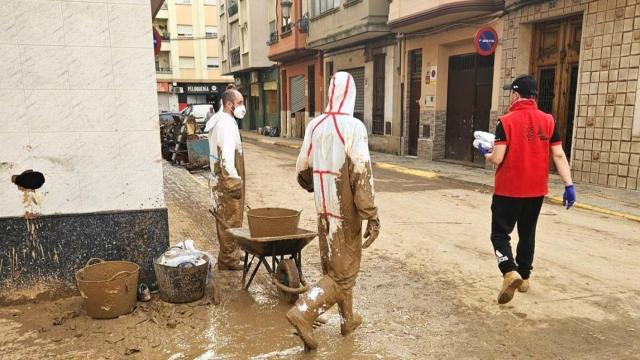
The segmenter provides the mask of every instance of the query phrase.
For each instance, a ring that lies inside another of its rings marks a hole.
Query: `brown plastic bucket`
[[[258,208],[250,209],[247,213],[248,223],[251,237],[254,238],[292,235],[297,233],[298,229],[301,211],[282,208]]]
[[[115,318],[131,312],[136,304],[139,272],[139,266],[135,263],[124,261],[106,261],[94,258],[89,260],[84,268],[77,271],[75,275],[78,288],[83,299],[83,303],[86,313],[91,317],[99,319]]]

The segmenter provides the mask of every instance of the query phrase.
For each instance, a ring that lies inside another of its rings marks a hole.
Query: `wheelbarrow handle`
[[[86,267],[90,266],[95,264],[104,262],[104,260],[100,258],[90,258],[87,262],[85,266]]]
[[[292,288],[285,285],[280,282],[275,275],[272,275],[272,280],[273,284],[281,290],[287,293],[296,294],[301,294],[306,292],[310,289],[306,282],[303,278],[299,278],[302,285],[300,288]]]

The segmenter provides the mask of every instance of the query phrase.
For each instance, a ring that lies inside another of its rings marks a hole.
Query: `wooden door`
[[[409,55],[410,66],[409,67],[409,80],[410,84],[409,93],[409,113],[408,142],[408,155],[417,156],[420,119],[421,80],[422,74],[422,49],[412,50]]]
[[[579,16],[536,25],[533,44],[532,73],[539,85],[538,105],[542,111],[552,114],[556,120],[559,132],[562,139],[565,152],[569,155],[571,150],[576,96],[582,21],[583,17]]]
[[[384,117],[385,105],[385,54],[379,54],[374,56],[373,94],[372,109],[372,134],[384,135],[385,127]]]
[[[455,160],[469,162],[484,162],[482,158],[477,156],[472,146],[473,134],[476,130],[488,131],[491,103],[494,56],[480,56],[476,54],[467,54],[465,55],[453,56],[449,58],[446,126],[445,143],[445,158]]]

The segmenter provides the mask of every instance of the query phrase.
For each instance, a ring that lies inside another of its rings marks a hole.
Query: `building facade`
[[[397,0],[390,4],[389,27],[397,34],[401,43],[403,95],[405,100],[403,105],[402,154],[433,160],[446,159],[484,165],[484,159],[478,156],[472,146],[473,132],[477,130],[488,131],[500,110],[500,72],[501,52],[484,56],[477,53],[473,44],[476,31],[482,28],[493,28],[499,35],[502,31],[502,22],[498,16],[504,8],[504,2],[491,0],[467,1],[445,1]]]
[[[222,56],[221,60],[222,74],[233,76],[237,88],[244,96],[247,107],[247,114],[240,124],[241,128],[248,130],[254,130],[267,126],[280,126],[280,115],[278,85],[279,76],[276,64],[268,59],[269,12],[273,10],[268,1],[230,0],[218,0],[219,32],[219,45]]]
[[[444,159],[482,165],[484,160],[477,157],[471,145],[473,130],[494,130],[499,116],[507,111],[510,104],[509,93],[500,89],[519,74],[530,73],[539,83],[538,105],[540,109],[554,116],[576,181],[638,191],[640,156],[640,89],[639,84],[640,42],[640,7],[633,1],[560,0],[531,2],[511,1],[435,1],[395,0],[390,4],[389,27],[399,36],[402,52],[403,112],[402,153],[432,160]],[[475,33],[488,28],[495,30],[499,38],[496,53],[487,56],[480,55],[474,45]]]
[[[634,190],[639,190],[640,140],[640,90],[639,83],[640,47],[640,6],[633,0],[604,1],[562,0],[520,5],[508,0],[506,4],[506,14],[503,19],[501,80],[506,83],[518,73],[529,72],[539,81],[539,105],[541,109],[554,115],[560,128],[565,150],[570,156],[574,179],[580,182]],[[510,101],[505,93],[499,100],[502,108],[506,108]]]
[[[220,49],[218,45],[219,29],[217,0],[166,0],[154,20],[153,24],[161,39],[160,53],[155,56],[157,80],[159,111],[175,111],[180,110],[190,104],[211,104],[218,107],[220,96],[227,84],[234,81],[233,77],[222,75]]]
[[[0,164],[0,303],[29,300],[36,295],[56,295],[58,291],[75,291],[74,272],[83,267],[90,258],[128,260],[140,264],[140,280],[153,287],[154,277],[152,260],[169,246],[167,211],[164,200],[162,165],[160,151],[151,16],[161,5],[160,1],[115,1],[104,3],[35,0],[37,1],[0,1],[0,12],[3,16],[0,32],[0,111],[6,120],[0,131],[0,142],[5,145]]]
[[[371,1],[353,0],[349,1],[330,0],[311,2],[309,32],[306,46],[323,52],[323,61],[324,73],[322,81],[325,97],[331,76],[338,71],[347,71],[353,75],[357,91],[355,116],[364,121],[370,134],[369,140],[372,150],[394,153],[399,153],[401,128],[400,115],[400,65],[395,36],[390,32],[387,24],[389,12],[389,1]]]
[[[270,32],[268,40],[269,44],[269,59],[279,64],[280,74],[280,105],[281,109],[280,122],[281,133],[282,137],[302,138],[308,121],[323,112],[323,73],[322,52],[306,47],[307,35],[309,28],[309,11],[306,1],[296,0],[291,3],[289,18],[285,18],[280,0],[270,0],[270,8],[274,10],[270,13],[269,24]]]

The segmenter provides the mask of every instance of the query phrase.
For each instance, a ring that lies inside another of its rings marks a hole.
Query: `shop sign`
[[[201,93],[206,94],[217,91],[217,86],[215,85],[199,84],[195,84],[193,85],[186,85],[186,87],[187,93],[194,94]]]
[[[167,82],[157,82],[157,92],[169,92],[170,90],[169,83]]]
[[[474,46],[478,54],[484,56],[488,56],[494,54],[498,45],[498,34],[493,28],[489,27],[483,27],[476,32],[474,39]]]

